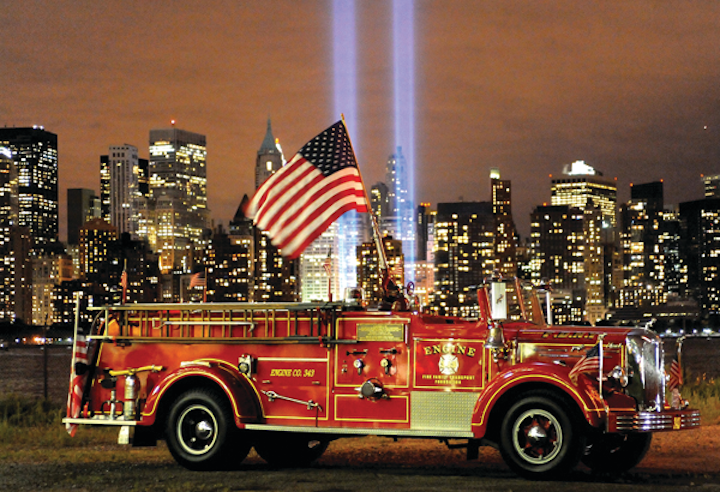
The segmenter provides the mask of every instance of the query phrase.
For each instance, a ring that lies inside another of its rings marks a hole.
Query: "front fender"
[[[168,408],[168,404],[181,392],[202,385],[212,384],[220,388],[226,395],[230,403],[237,427],[243,427],[245,423],[256,423],[264,419],[259,395],[252,382],[233,367],[226,364],[215,362],[209,363],[204,362],[200,364],[181,367],[170,373],[154,387],[143,408],[139,425],[153,425],[158,417],[159,408]]]
[[[561,391],[570,397],[578,406],[588,423],[594,427],[598,427],[605,422],[606,416],[605,406],[597,392],[580,377],[579,384],[573,383],[568,376],[569,369],[558,365],[536,362],[515,365],[496,376],[482,392],[474,408],[472,423],[472,428],[475,438],[479,439],[485,436],[487,432],[487,427],[492,410],[505,396],[528,389],[549,386]]]

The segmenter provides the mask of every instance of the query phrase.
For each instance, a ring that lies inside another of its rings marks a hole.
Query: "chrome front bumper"
[[[690,409],[677,410],[671,409],[667,409],[659,412],[610,413],[608,421],[608,432],[652,432],[685,430],[700,427],[700,410]]]

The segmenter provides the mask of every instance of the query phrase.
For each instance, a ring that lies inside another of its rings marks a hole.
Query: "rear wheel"
[[[228,401],[225,397],[210,389],[195,389],[182,394],[171,407],[166,432],[167,445],[172,455],[179,464],[191,470],[212,470],[223,469],[240,462],[246,457],[251,446],[243,437],[235,425]]]
[[[330,442],[326,440],[321,440],[307,434],[276,432],[261,432],[257,437],[254,447],[259,456],[272,466],[281,467],[306,467],[322,456]]]
[[[519,475],[533,479],[544,479],[555,478],[571,470],[577,465],[584,447],[584,440],[571,416],[557,401],[557,396],[547,392],[536,392],[527,395],[512,406],[506,414],[501,424],[500,450],[505,462]]]
[[[652,433],[640,433],[636,434],[610,434],[599,436],[590,440],[581,461],[595,472],[621,473],[631,469],[641,462],[649,449],[652,439]]]

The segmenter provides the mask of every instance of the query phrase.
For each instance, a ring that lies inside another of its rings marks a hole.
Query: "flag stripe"
[[[683,383],[682,376],[682,371],[679,363],[677,359],[673,359],[670,368],[670,376],[668,382],[668,389],[671,391],[676,388],[680,387]]]
[[[269,233],[271,229],[276,230],[280,224],[280,221],[285,222],[296,213],[300,210],[300,207],[306,204],[308,199],[308,195],[313,192],[324,183],[325,178],[320,172],[309,163],[305,163],[307,171],[303,179],[293,182],[291,188],[285,194],[282,206],[265,207],[258,215],[258,226],[265,228]],[[267,227],[267,222],[272,222],[272,227]]]
[[[273,189],[262,202],[259,206],[255,217],[257,226],[263,229],[267,228],[271,220],[281,210],[289,206],[293,205],[293,200],[303,193],[308,187],[312,187],[315,183],[323,180],[324,176],[313,166],[302,158],[296,164],[291,172],[284,173],[276,183]]]
[[[599,344],[596,344],[581,357],[569,373],[569,377],[573,382],[577,382],[579,374],[597,372],[599,376],[600,366],[600,360],[599,356],[600,352]]]
[[[77,335],[75,340],[74,353],[74,363],[71,369],[70,382],[67,405],[67,418],[76,418],[80,416],[82,402],[84,382],[86,377],[86,372],[80,375],[76,374],[76,369],[79,363],[87,365],[88,361],[87,356],[87,341],[84,335]],[[67,431],[73,438],[77,430],[78,425],[67,423],[66,428]]]
[[[333,198],[334,203],[324,202],[322,207],[311,211],[311,213],[305,213],[294,222],[294,224],[287,226],[282,235],[277,242],[279,247],[287,247],[288,242],[291,244],[304,235],[302,230],[308,228],[315,230],[328,220],[329,216],[333,218],[326,225],[328,225],[343,213],[354,208],[359,208],[358,195],[351,190],[347,190],[341,193],[337,193]],[[343,210],[338,215],[337,210]],[[359,211],[367,211],[362,209]],[[281,244],[286,246],[279,246]]]
[[[357,205],[364,205],[364,193],[355,170],[339,171],[333,175],[332,181],[324,180],[311,189],[307,190],[302,198],[298,198],[294,207],[283,216],[277,217],[278,223],[267,230],[269,234],[277,238],[277,242],[284,242],[285,238],[296,233],[311,217],[321,214],[324,208],[332,205],[330,201],[350,196],[356,196],[355,202],[361,201]]]
[[[291,242],[286,245],[279,246],[285,255],[292,259],[298,257],[311,242],[325,230],[333,222],[339,217],[346,212],[353,209],[357,210],[358,206],[356,200],[351,197],[347,197],[345,202],[337,202],[331,207],[321,216],[314,220],[311,225],[293,238]]]
[[[193,288],[197,286],[200,287],[205,287],[207,282],[205,276],[203,272],[198,272],[200,273],[193,274],[190,281],[189,288]]]
[[[295,179],[298,172],[302,173],[305,161],[299,153],[291,161],[278,171],[269,177],[259,188],[251,200],[248,207],[247,214],[248,218],[255,218],[261,209],[266,207],[266,204],[274,199],[284,191],[291,182]],[[288,182],[283,184],[286,180]]]

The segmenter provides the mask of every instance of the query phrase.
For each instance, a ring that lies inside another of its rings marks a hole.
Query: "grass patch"
[[[42,447],[52,449],[77,447],[92,444],[106,444],[116,442],[118,429],[88,429],[81,426],[74,439],[69,436],[62,421],[66,413],[66,409],[64,405],[41,399],[35,399],[13,395],[9,395],[0,400],[0,453],[9,449]],[[101,432],[88,432],[92,430]]]
[[[708,378],[702,377],[685,384],[682,388],[682,397],[690,401],[690,407],[699,409],[701,413],[701,417],[703,425],[709,425],[720,424],[720,379]]]

